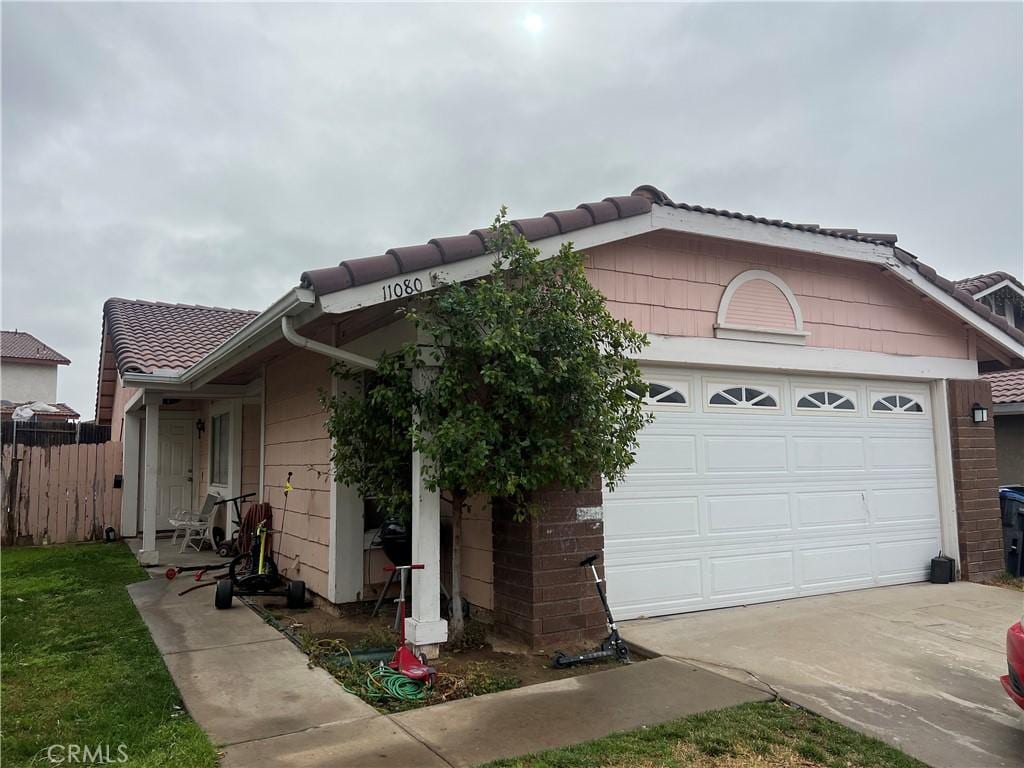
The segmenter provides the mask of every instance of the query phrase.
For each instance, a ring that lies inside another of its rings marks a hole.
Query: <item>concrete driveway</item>
[[[937,768],[1020,766],[1024,763],[1024,718],[1002,689],[997,677],[1005,673],[1005,632],[1024,609],[1024,593],[967,583],[945,585],[920,584],[882,588],[622,623],[622,631],[627,641],[656,653],[690,661],[749,683],[749,673],[776,689],[781,696],[820,714],[881,739]]]

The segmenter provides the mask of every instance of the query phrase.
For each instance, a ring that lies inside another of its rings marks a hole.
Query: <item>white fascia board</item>
[[[895,259],[892,247],[837,237],[825,234],[793,229],[719,215],[662,206],[653,206],[652,213],[654,229],[662,229],[822,255],[886,265]]]
[[[191,384],[193,388],[204,385],[256,349],[264,347],[281,336],[280,321],[282,317],[304,314],[302,325],[322,314],[317,304],[314,292],[308,289],[297,287],[291,290],[184,373],[181,380]]]
[[[167,390],[198,391],[222,372],[252,352],[267,345],[281,336],[280,319],[285,316],[303,315],[303,325],[322,314],[316,302],[315,294],[310,290],[302,288],[293,288],[249,323],[191,367],[179,374],[138,373],[128,372],[122,376],[125,385],[143,388],[162,388]]]
[[[978,300],[1005,287],[1009,288],[1019,295],[1024,297],[1024,293],[1012,280],[1003,280],[1003,281],[984,290],[972,295],[975,300]]]
[[[788,372],[924,380],[977,378],[977,364],[974,360],[920,356],[904,356],[862,351],[801,346],[788,346],[758,342],[698,337],[678,337],[648,334],[650,344],[635,357],[642,362],[714,368],[765,369]]]
[[[489,274],[496,255],[490,252],[471,259],[398,275],[390,279],[350,288],[321,296],[320,305],[325,313],[344,313],[393,300],[395,296],[385,295],[386,286],[395,283],[414,283],[418,278],[424,293],[444,284],[468,281]],[[564,244],[569,243],[578,251],[648,233],[653,230],[651,214],[643,214],[580,229],[564,235],[533,241],[530,246],[538,249],[542,260],[550,258],[557,254]]]
[[[890,267],[895,273],[906,280],[926,296],[950,311],[966,324],[1004,348],[1017,358],[1024,358],[1024,345],[1014,339],[1004,331],[988,321],[928,280],[912,267],[900,262]]]

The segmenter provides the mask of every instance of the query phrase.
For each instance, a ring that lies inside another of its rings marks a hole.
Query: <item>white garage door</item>
[[[940,529],[931,405],[925,384],[695,372],[674,374],[646,371],[652,388],[646,398],[656,419],[641,435],[637,458],[625,481],[605,497],[605,556],[609,598],[618,619],[660,615],[926,579],[930,560],[940,549]]]

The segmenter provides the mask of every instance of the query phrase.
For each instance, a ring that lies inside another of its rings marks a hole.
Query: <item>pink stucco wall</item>
[[[264,499],[274,507],[274,528],[284,525],[284,534],[277,537],[278,565],[287,577],[304,579],[309,589],[322,596],[327,596],[329,551],[330,511],[330,440],[324,428],[325,415],[320,405],[318,390],[331,388],[325,357],[297,350],[272,362],[266,369],[266,399]],[[294,489],[287,499],[287,513],[283,512],[285,500],[283,490],[288,471],[293,472],[291,481]]]
[[[677,233],[660,232],[589,249],[586,267],[588,278],[605,295],[610,311],[617,317],[630,320],[640,331],[675,336],[713,337],[716,314],[726,286],[735,276],[749,269],[765,269],[783,279],[796,296],[804,318],[808,346],[899,354],[959,358],[969,357],[967,332],[960,323],[918,296],[913,290],[871,265]]]
[[[117,379],[114,385],[114,390],[111,421],[111,440],[121,442],[123,442],[124,437],[123,430],[125,407],[128,401],[137,392],[136,388],[124,386],[119,373]]]

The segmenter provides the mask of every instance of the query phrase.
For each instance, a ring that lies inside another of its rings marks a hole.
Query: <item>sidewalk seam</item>
[[[434,754],[447,765],[453,768],[459,768],[456,764],[449,760],[446,756],[420,736],[412,729],[406,726],[395,718],[391,713],[385,716],[401,730],[416,741],[421,744]]]
[[[173,651],[161,652],[162,656],[178,655],[186,653],[192,653],[225,648],[235,648],[244,646],[276,642],[283,639],[287,641],[287,638],[268,638],[263,640],[248,641],[235,643],[227,643],[222,645],[218,645],[196,648],[183,649]]]

